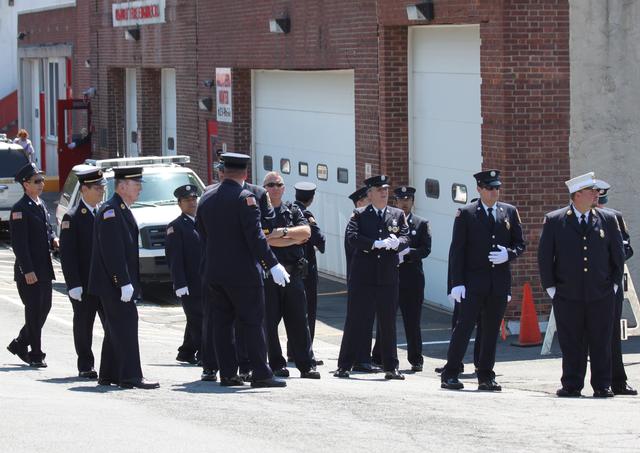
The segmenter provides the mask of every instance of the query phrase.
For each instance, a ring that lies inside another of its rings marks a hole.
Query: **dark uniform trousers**
[[[18,348],[26,353],[31,345],[31,351],[27,352],[31,361],[40,361],[45,357],[41,344],[41,335],[44,324],[51,308],[52,294],[52,282],[55,278],[51,262],[50,247],[55,236],[49,222],[49,214],[43,204],[37,205],[26,193],[12,208],[10,219],[11,244],[16,258],[14,265],[14,275],[19,295],[25,307],[25,323],[15,340]],[[31,285],[26,284],[25,275],[33,271],[39,281]]]
[[[89,279],[89,294],[99,297],[105,314],[105,335],[103,343],[99,373],[100,378],[116,382],[142,380],[142,375],[138,337],[138,312],[134,301],[140,294],[138,245],[137,247],[138,229],[135,219],[118,194],[114,194],[112,198],[102,204],[97,214],[94,229],[93,251]],[[133,297],[128,303],[120,300],[122,285],[132,284],[134,291]]]
[[[624,262],[622,238],[615,216],[606,210],[592,209],[588,214],[586,225],[580,225],[572,205],[546,214],[539,245],[538,258],[541,280],[543,288],[557,287],[553,302],[559,342],[562,352],[562,364],[563,372],[561,380],[564,389],[581,390],[584,385],[588,356],[591,361],[591,384],[595,391],[611,387],[612,370],[611,366],[612,336],[616,302],[613,285],[622,281]]]
[[[476,325],[475,336],[476,340],[474,342],[473,361],[475,368],[478,368],[479,360],[480,345],[481,343],[480,339],[482,335],[481,317],[478,314],[478,318],[476,321]],[[460,303],[454,303],[454,307],[452,319],[452,332],[457,324],[459,318],[460,310]],[[461,370],[463,366],[463,363],[461,363]]]
[[[81,302],[70,298],[73,309],[73,328],[74,344],[77,355],[77,366],[79,371],[86,371],[90,370],[94,367],[95,361],[92,350],[93,330],[96,315],[97,313],[104,329],[104,313],[99,298],[88,294],[83,293]]]
[[[199,202],[196,218],[196,226],[204,245],[203,255],[202,280],[205,284],[204,318],[203,325],[203,367],[218,368],[207,365],[207,349],[214,343],[221,378],[230,378],[237,373],[239,364],[236,340],[241,335],[244,350],[255,379],[267,379],[273,376],[267,362],[266,346],[263,326],[265,309],[263,282],[263,273],[278,263],[271,251],[261,227],[260,211],[254,195],[232,180],[223,180],[220,184],[213,186],[204,193]]]
[[[459,304],[458,318],[452,333],[447,355],[447,363],[441,376],[442,380],[458,376],[471,335],[479,319],[482,330],[477,334],[474,349],[478,348],[477,371],[477,378],[479,382],[495,378],[494,367],[499,328],[506,308],[508,295],[511,291],[511,278],[510,263],[524,252],[525,246],[519,216],[515,207],[506,203],[496,202],[492,209],[495,216],[489,217],[480,200],[458,210],[454,224],[449,257],[449,280],[448,284],[451,288],[462,285],[466,287],[466,296]],[[488,258],[490,252],[497,249],[498,244],[507,249],[508,260],[501,264],[492,264]]]
[[[186,318],[186,325],[182,345],[178,348],[179,354],[191,356],[197,353],[198,358],[202,358],[201,346],[202,342],[202,332],[204,324],[203,317],[203,304],[200,296],[197,297],[185,295],[180,298]]]
[[[313,341],[315,334],[315,328],[317,313],[317,297],[318,275],[317,264],[310,264],[307,277],[303,279],[304,288],[307,304],[307,316],[311,341]]]
[[[307,305],[303,281],[298,272],[294,270],[290,275],[290,282],[284,287],[279,286],[270,278],[266,279],[264,288],[266,301],[266,310],[265,323],[269,356],[269,365],[275,370],[286,367],[286,361],[283,356],[278,334],[278,326],[281,320],[284,320],[287,336],[290,340],[290,345],[296,367],[303,372],[309,371],[313,367],[311,344],[307,315]]]
[[[398,266],[398,250],[373,249],[374,241],[386,239],[394,233],[400,241],[399,250],[405,249],[408,244],[408,226],[403,212],[399,209],[387,206],[384,210],[382,218],[371,205],[354,210],[346,230],[348,244],[353,250],[349,266],[347,314],[338,362],[338,368],[350,369],[362,353],[364,341],[369,340],[372,326],[371,307],[375,308],[375,314],[378,318],[379,348],[384,371],[392,371],[398,368],[396,328],[396,314],[398,306],[399,287]]]

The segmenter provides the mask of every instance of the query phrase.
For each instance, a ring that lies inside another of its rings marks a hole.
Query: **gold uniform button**
[[[588,261],[588,258],[586,257],[584,257],[584,261]]]
[[[492,268],[495,268],[495,264],[492,264]]]
[[[587,250],[587,246],[582,247],[585,249],[583,250]]]
[[[585,236],[583,236],[583,240],[585,240],[586,242],[587,238],[586,236]]]
[[[588,268],[584,268],[584,272],[588,272]]]

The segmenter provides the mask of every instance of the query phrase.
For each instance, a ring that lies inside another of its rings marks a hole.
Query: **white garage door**
[[[475,180],[472,175],[481,170],[481,114],[480,39],[478,26],[454,26],[436,27],[410,27],[409,62],[409,86],[411,182],[417,188],[416,213],[428,219],[432,227],[433,243],[431,255],[425,260],[426,289],[425,298],[429,301],[452,308],[446,296],[448,257],[453,222],[457,208],[463,206],[453,200],[454,191],[460,196],[466,188],[468,195],[468,202],[477,196]]]
[[[293,201],[295,196],[294,184],[299,181],[311,181],[318,186],[314,203],[310,209],[314,214],[327,239],[325,255],[318,254],[318,266],[321,271],[343,277],[347,274],[343,246],[345,228],[353,207],[348,197],[356,188],[355,167],[354,71],[253,71],[253,145],[255,160],[254,166],[257,184],[261,184],[265,174],[271,169],[282,173],[286,186],[285,199]]]

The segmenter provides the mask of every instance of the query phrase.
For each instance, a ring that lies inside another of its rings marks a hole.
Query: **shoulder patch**
[[[86,208],[82,208],[81,211],[82,214],[87,214],[88,210]]]
[[[61,226],[61,230],[68,229],[70,228],[70,222],[68,221],[62,221]]]
[[[13,211],[11,218],[13,220],[21,220],[22,218],[22,212],[18,211],[14,212]]]
[[[314,225],[317,224],[317,223],[314,217],[312,215],[308,220],[310,224]]]
[[[256,206],[256,202],[254,197],[252,196],[250,196],[245,199],[247,206]]]
[[[166,235],[170,235],[170,234],[174,233],[174,228],[171,226],[169,226],[166,231]]]
[[[115,213],[114,209],[110,209],[106,211],[105,211],[103,215],[103,219],[114,218],[115,218]]]

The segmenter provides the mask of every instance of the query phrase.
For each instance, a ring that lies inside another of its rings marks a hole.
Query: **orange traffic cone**
[[[520,328],[519,338],[517,342],[511,344],[515,346],[526,347],[537,346],[542,344],[542,338],[534,305],[532,291],[530,284],[528,282],[524,284],[523,291],[523,300],[521,309]]]

